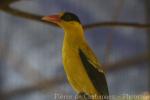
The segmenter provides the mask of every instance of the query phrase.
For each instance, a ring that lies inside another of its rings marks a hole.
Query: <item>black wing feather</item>
[[[109,95],[108,88],[106,80],[104,73],[98,71],[88,60],[88,59],[84,53],[80,48],[79,50],[79,54],[83,64],[86,70],[89,77],[97,91],[102,95],[107,96]]]

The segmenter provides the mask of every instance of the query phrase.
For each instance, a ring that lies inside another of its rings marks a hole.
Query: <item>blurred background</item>
[[[54,14],[59,12],[66,11],[72,12],[78,15],[81,21],[85,28],[85,34],[88,42],[100,60],[103,66],[107,73],[106,76],[108,83],[109,87],[110,95],[145,95],[149,94],[150,88],[150,51],[150,0],[1,0],[0,3],[0,100],[65,100],[61,98],[55,98],[55,94],[66,95],[77,95],[74,91],[70,86],[67,81],[63,67],[62,62],[61,56],[61,52],[63,37],[63,30],[54,25],[50,23],[46,23],[41,21],[41,16]],[[150,100],[142,98],[144,99],[139,100]]]

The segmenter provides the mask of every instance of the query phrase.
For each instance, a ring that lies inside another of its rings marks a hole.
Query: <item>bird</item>
[[[81,100],[105,100],[110,100],[105,96],[109,96],[109,94],[108,87],[105,75],[105,72],[101,64],[96,56],[88,44],[84,34],[84,29],[82,24],[78,17],[78,16],[71,12],[62,12],[56,14],[45,16],[42,17],[42,20],[56,24],[64,30],[64,37],[62,51],[62,59],[67,78],[74,91],[80,96],[84,97],[85,98]]]

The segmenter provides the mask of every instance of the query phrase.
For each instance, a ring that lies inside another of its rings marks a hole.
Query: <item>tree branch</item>
[[[145,28],[150,29],[150,24],[143,24],[137,23],[123,22],[99,22],[95,23],[89,24],[82,26],[86,29],[87,29],[99,27],[126,27],[141,28]],[[6,8],[2,9],[1,10],[10,14],[16,16],[24,18],[33,20],[41,22],[47,23],[54,26],[58,26],[57,25],[49,22],[46,22],[41,20],[42,16],[40,15],[33,14],[18,10],[18,9],[11,8],[9,7],[4,7]]]
[[[99,27],[126,27],[139,28],[145,28],[150,29],[150,24],[145,24],[137,23],[123,22],[99,22],[95,23],[84,25],[84,28],[87,29]]]
[[[65,79],[64,75],[59,75],[61,76],[58,76],[52,79],[48,80],[44,80],[40,82],[30,86],[14,90],[6,92],[1,95],[3,95],[3,99],[5,100],[9,100],[8,99],[13,97],[14,96],[21,95],[34,92],[35,91],[39,91],[49,89],[54,87],[63,83],[65,83]]]
[[[33,20],[46,23],[56,26],[58,26],[56,24],[48,22],[41,20],[42,16],[40,15],[32,14],[27,12],[21,11],[17,9],[12,8],[8,6],[8,7],[3,8],[5,9],[0,9],[3,11],[12,15],[24,18]]]
[[[134,64],[134,66],[140,64],[148,62],[147,63],[150,61],[150,53],[143,53],[145,54],[140,54],[140,55],[125,59],[112,63],[105,65],[104,64],[104,68],[107,69],[105,70],[111,72],[117,70],[129,67],[132,67]]]

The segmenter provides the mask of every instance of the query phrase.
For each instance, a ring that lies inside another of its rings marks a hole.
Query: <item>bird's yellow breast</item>
[[[88,76],[86,71],[81,61],[79,54],[78,48],[77,44],[76,46],[71,45],[67,42],[68,43],[64,43],[63,48],[62,54],[64,67],[65,71],[66,71],[67,77],[69,81],[69,82],[74,89],[77,93],[84,92],[90,94],[95,94],[96,92],[96,91],[91,81]]]

